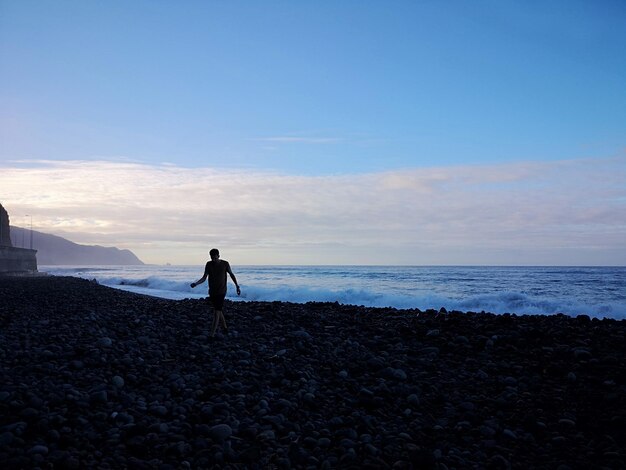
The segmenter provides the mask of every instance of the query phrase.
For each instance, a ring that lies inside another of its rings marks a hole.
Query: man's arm
[[[191,283],[190,285],[193,289],[194,288],[198,285],[203,283],[207,278],[208,274],[208,262],[206,266],[205,265],[205,270],[203,276],[197,281]]]
[[[238,284],[235,276],[231,269],[230,264],[228,264],[227,267],[227,272],[230,276],[236,287],[237,293],[237,295],[240,295],[242,293]]]

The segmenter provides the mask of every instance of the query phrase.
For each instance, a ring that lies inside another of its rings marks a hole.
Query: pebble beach
[[[134,468],[141,469],[216,468],[266,468],[529,469],[626,468],[626,321],[557,315],[498,315],[482,312],[444,312],[361,307],[334,303],[226,302],[225,311],[229,332],[209,337],[210,312],[206,300],[166,300],[112,289],[87,280],[68,277],[0,277],[0,460],[2,468]]]

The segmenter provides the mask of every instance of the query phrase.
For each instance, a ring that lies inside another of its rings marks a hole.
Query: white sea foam
[[[422,310],[444,307],[448,310],[501,313],[531,314],[548,314],[563,313],[570,315],[586,314],[592,317],[626,319],[626,268],[576,268],[530,268],[360,267],[242,267],[236,272],[242,289],[241,298],[236,295],[234,287],[230,285],[227,299],[249,301],[332,302],[373,307],[418,308]],[[206,296],[206,283],[192,290],[189,283],[201,276],[197,267],[177,267],[141,266],[140,267],[98,268],[50,267],[43,269],[51,274],[69,275],[98,280],[101,284],[133,292],[170,299],[201,298]]]

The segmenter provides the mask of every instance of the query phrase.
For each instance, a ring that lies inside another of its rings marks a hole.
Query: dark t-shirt
[[[221,296],[226,294],[227,290],[227,273],[229,269],[229,263],[225,260],[219,260],[218,262],[210,261],[206,263],[205,269],[205,273],[208,277],[209,291],[209,296]]]

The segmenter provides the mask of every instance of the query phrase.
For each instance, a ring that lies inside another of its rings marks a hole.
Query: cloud
[[[292,136],[275,136],[273,137],[269,137],[253,139],[253,140],[257,141],[275,143],[293,143],[316,144],[325,144],[341,142],[343,139],[338,138],[322,137],[314,137]]]
[[[608,159],[431,168],[352,175],[308,177],[263,172],[139,164],[131,162],[87,161],[40,162],[26,167],[11,163],[0,167],[0,200],[12,215],[13,225],[23,225],[19,214],[32,214],[35,229],[63,236],[80,243],[111,245],[131,249],[148,262],[195,263],[199,252],[204,257],[208,246],[221,246],[238,255],[242,263],[266,262],[283,263],[463,264],[573,264],[585,260],[584,264],[626,264],[626,254],[616,259],[614,253],[626,253],[626,159]]]

